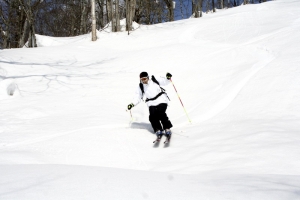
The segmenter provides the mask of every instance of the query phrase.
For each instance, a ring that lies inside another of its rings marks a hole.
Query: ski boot
[[[161,132],[160,130],[156,132],[157,139],[156,139],[153,143],[159,142],[161,139],[163,135],[162,130]]]
[[[169,142],[171,138],[171,134],[172,134],[170,129],[166,129],[165,132],[166,138],[167,138],[165,142],[164,141],[165,144],[169,143]]]

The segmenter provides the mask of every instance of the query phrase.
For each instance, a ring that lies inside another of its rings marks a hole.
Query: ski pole
[[[131,118],[131,121],[133,121],[132,113],[131,110],[129,110]],[[128,111],[127,109],[126,112]]]
[[[131,121],[133,121],[132,113],[130,109]]]
[[[191,123],[191,121],[185,108],[179,95],[174,84],[172,80],[170,79],[171,82],[176,92],[178,97],[185,112],[190,123]]]

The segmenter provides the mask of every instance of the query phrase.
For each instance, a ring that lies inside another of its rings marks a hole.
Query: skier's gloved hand
[[[168,72],[166,75],[166,77],[169,81],[171,78],[172,76],[173,75]]]
[[[134,107],[134,104],[132,103],[128,105],[128,110],[131,110],[132,107]]]

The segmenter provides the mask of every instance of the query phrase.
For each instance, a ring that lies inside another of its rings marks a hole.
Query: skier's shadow
[[[131,124],[131,128],[136,129],[145,129],[151,133],[154,134],[153,129],[151,125],[152,124],[147,123],[139,122],[140,123],[134,122],[132,123]]]
[[[158,148],[160,143],[161,142],[157,142],[155,143],[154,143],[153,147],[156,148]]]
[[[155,134],[155,132],[154,134],[153,129],[150,123],[136,122],[132,122],[131,124],[131,128],[136,129],[142,129],[146,130],[152,134],[156,135]],[[160,142],[155,142],[157,143],[154,143],[153,147],[156,148],[158,148],[160,144]],[[170,142],[166,144],[164,144],[164,148],[169,147],[170,143]]]

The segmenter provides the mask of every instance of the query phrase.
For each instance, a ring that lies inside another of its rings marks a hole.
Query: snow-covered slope
[[[0,199],[280,199],[300,199],[300,193],[300,53],[300,2],[292,0],[278,0],[262,4],[242,6],[234,9],[223,10],[200,19],[191,19],[149,26],[141,26],[128,36],[126,32],[116,33],[98,32],[99,39],[95,42],[90,42],[90,35],[68,38],[53,38],[45,36],[38,36],[40,48],[0,50]],[[193,123],[189,122],[172,85],[165,87],[171,100],[167,112],[174,126],[172,140],[169,146],[151,144],[155,137],[149,124],[147,107],[143,102],[132,109],[133,120],[126,110],[138,85],[140,71],[146,71],[151,74],[165,76],[166,71],[173,74],[172,80]]]

